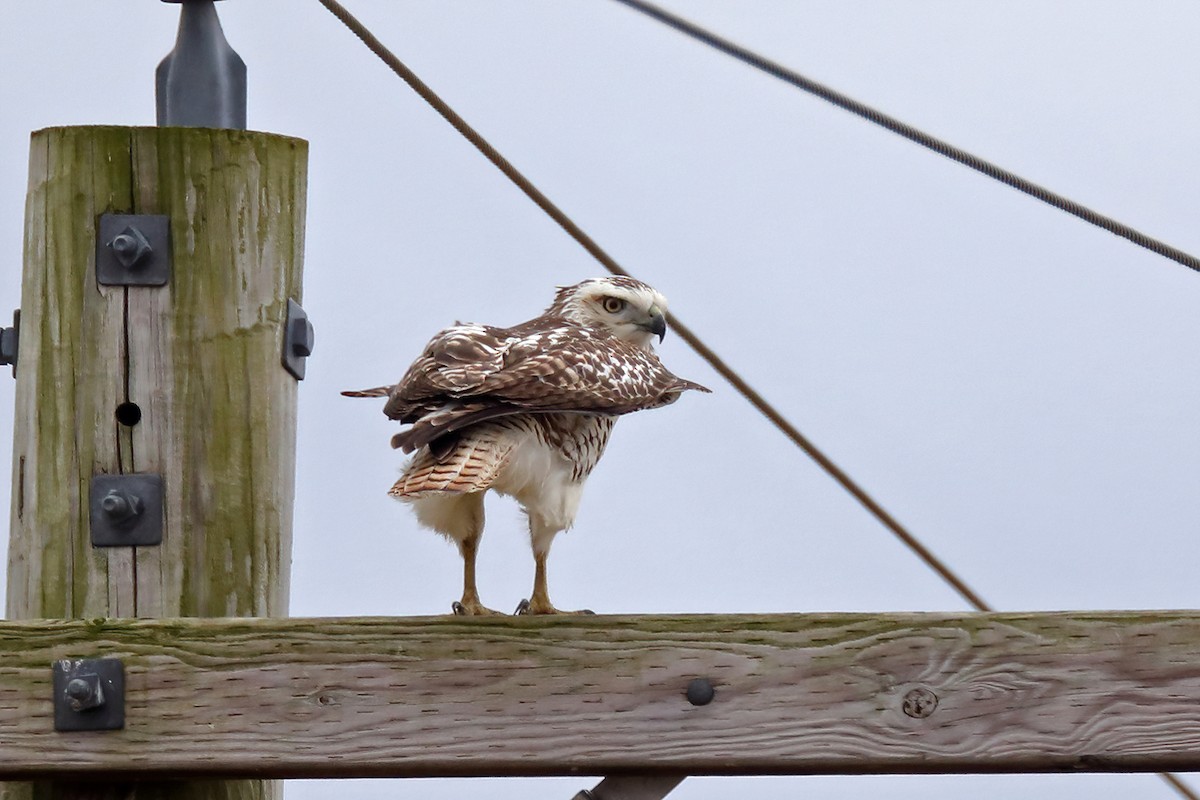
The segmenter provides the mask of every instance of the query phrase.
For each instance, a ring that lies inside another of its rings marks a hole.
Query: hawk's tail
[[[475,428],[471,435],[459,438],[451,451],[440,458],[430,449],[421,449],[406,468],[402,476],[387,493],[392,496],[403,499],[412,499],[428,493],[463,493],[484,491],[490,487],[513,450],[515,443],[510,433],[502,427],[486,425]]]
[[[350,390],[340,392],[343,396],[360,398],[377,397],[388,397],[393,387],[391,386],[382,386],[361,390]]]

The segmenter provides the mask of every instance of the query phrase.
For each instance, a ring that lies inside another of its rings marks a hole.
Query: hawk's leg
[[[464,561],[464,585],[462,599],[451,606],[456,615],[498,615],[502,613],[483,606],[480,600],[476,585],[476,558],[481,532],[459,541],[459,549]]]
[[[462,600],[452,603],[454,614],[467,615],[493,615],[501,613],[487,608],[481,604],[476,586],[475,564],[477,552],[484,528],[483,492],[469,492],[459,493],[440,492],[401,497],[411,503],[421,524],[442,534],[455,543],[464,562],[464,575]]]
[[[523,601],[518,607],[516,614],[594,614],[591,610],[563,611],[555,608],[550,601],[548,590],[546,564],[548,556],[548,550],[544,551],[535,551],[535,575],[533,593],[528,601]]]

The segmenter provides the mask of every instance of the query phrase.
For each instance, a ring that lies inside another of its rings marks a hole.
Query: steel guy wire
[[[614,0],[759,70],[944,156],[1102,229],[1128,240],[1139,246],[1196,271],[1200,271],[1200,259],[1186,252],[1033,182],[982,158],[912,126],[900,120],[735,43],[697,24],[644,0]]]

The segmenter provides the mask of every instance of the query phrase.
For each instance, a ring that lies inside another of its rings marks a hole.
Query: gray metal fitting
[[[187,0],[181,4],[179,27],[174,49],[165,57],[156,70],[156,105],[158,125],[237,129],[244,130],[247,126],[247,72],[245,63],[229,44],[223,32],[213,0]]]
[[[101,509],[111,522],[120,524],[129,522],[135,519],[144,512],[144,504],[140,497],[128,493],[119,489],[113,488],[100,501]]]
[[[306,372],[306,358],[311,355],[315,343],[313,326],[303,308],[289,297],[287,305],[287,315],[285,323],[282,365],[298,380],[303,380]]]
[[[125,726],[124,665],[120,659],[112,658],[93,659],[64,659],[52,663],[54,726],[57,731],[92,731],[121,729]]]
[[[13,377],[16,377],[19,346],[20,316],[20,310],[16,309],[13,315],[13,326],[0,328],[0,365],[11,365]]]
[[[98,547],[122,547],[159,545],[162,540],[164,523],[163,504],[163,483],[161,475],[140,473],[121,475],[99,475],[92,478],[89,499],[91,545]]]
[[[106,244],[113,250],[117,261],[127,269],[133,269],[144,263],[153,252],[151,245],[145,235],[137,228],[130,225]]]
[[[94,673],[84,673],[76,676],[68,682],[64,693],[72,710],[78,712],[101,707],[105,702],[103,689],[100,676]]]
[[[696,678],[689,682],[686,691],[686,696],[690,704],[697,706],[701,706],[709,704],[715,698],[715,690],[711,682],[706,678]]]

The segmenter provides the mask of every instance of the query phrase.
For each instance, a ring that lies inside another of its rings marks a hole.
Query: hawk
[[[436,334],[396,385],[342,393],[352,397],[387,397],[384,414],[410,427],[392,437],[392,446],[414,455],[389,493],[411,505],[419,522],[455,542],[464,561],[463,594],[452,610],[467,615],[499,614],[481,604],[475,581],[476,557],[484,525],[484,495],[489,489],[515,498],[527,514],[535,566],[534,591],[517,613],[548,614],[564,613],[553,607],[548,593],[546,563],[553,537],[573,524],[585,481],[601,458],[618,415],[671,404],[686,390],[710,391],[667,371],[652,350],[652,338],[666,335],[666,299],[650,286],[628,277],[605,277],[559,288],[553,302],[541,316],[510,328],[459,323]]]

